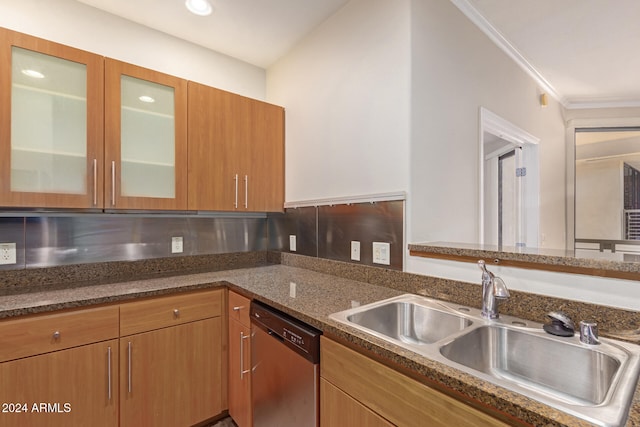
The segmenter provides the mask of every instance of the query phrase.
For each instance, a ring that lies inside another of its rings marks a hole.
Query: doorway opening
[[[486,109],[480,108],[480,176],[479,201],[480,233],[479,240],[481,244],[503,247],[537,247],[539,228],[539,178],[538,147],[539,139]]]

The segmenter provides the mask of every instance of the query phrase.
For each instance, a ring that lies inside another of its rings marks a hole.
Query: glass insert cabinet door
[[[0,162],[2,178],[0,193],[0,206],[100,208],[102,204],[102,116],[103,58],[96,55],[0,28]]]
[[[182,210],[187,209],[186,194],[186,81],[178,78],[106,58],[105,115],[105,166],[107,170],[105,204],[105,209]]]

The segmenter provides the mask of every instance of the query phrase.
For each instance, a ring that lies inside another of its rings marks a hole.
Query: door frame
[[[523,243],[529,247],[538,247],[539,221],[539,175],[538,146],[540,139],[487,109],[480,106],[479,113],[479,180],[479,198],[478,203],[479,233],[478,240],[480,244],[485,244],[485,193],[484,189],[485,179],[485,152],[485,133],[489,133],[509,142],[513,145],[522,149],[523,153],[523,166],[527,168],[528,179],[526,188],[524,192],[523,209],[522,215],[526,218],[526,229],[522,231],[525,238]]]

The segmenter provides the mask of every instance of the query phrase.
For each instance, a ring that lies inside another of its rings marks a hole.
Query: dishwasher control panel
[[[285,313],[255,301],[252,301],[250,310],[252,327],[259,327],[275,338],[285,343],[291,348],[309,360],[318,363],[319,359],[319,343],[321,332],[314,328]]]

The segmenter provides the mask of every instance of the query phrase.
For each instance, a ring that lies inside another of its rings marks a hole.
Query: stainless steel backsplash
[[[403,270],[404,242],[404,201],[383,201],[382,202],[360,203],[293,208],[286,209],[284,214],[269,214],[269,250],[290,252],[289,235],[296,235],[296,254],[305,255],[366,265],[371,265],[399,270]],[[390,244],[390,265],[373,264],[372,242],[385,242]],[[351,241],[360,241],[361,261],[351,261]]]
[[[267,215],[202,217],[111,214],[70,214],[51,216],[0,217],[0,243],[17,243],[17,263],[13,265],[0,265],[0,269],[15,269],[113,261],[126,261],[177,256],[257,251],[265,251],[267,247]],[[171,254],[171,237],[183,237],[183,253]]]
[[[16,243],[17,255],[16,264],[0,265],[0,270],[32,268],[113,261],[127,261],[178,256],[260,251],[289,251],[289,235],[296,235],[298,254],[370,265],[380,265],[372,263],[372,242],[389,242],[391,250],[391,265],[382,267],[403,270],[404,232],[404,201],[382,202],[286,209],[285,214],[216,214],[212,216],[188,215],[59,213],[61,214],[11,213],[0,217],[0,243]],[[350,261],[350,243],[355,240],[361,242],[361,261]],[[171,237],[183,237],[183,253],[171,254]]]

